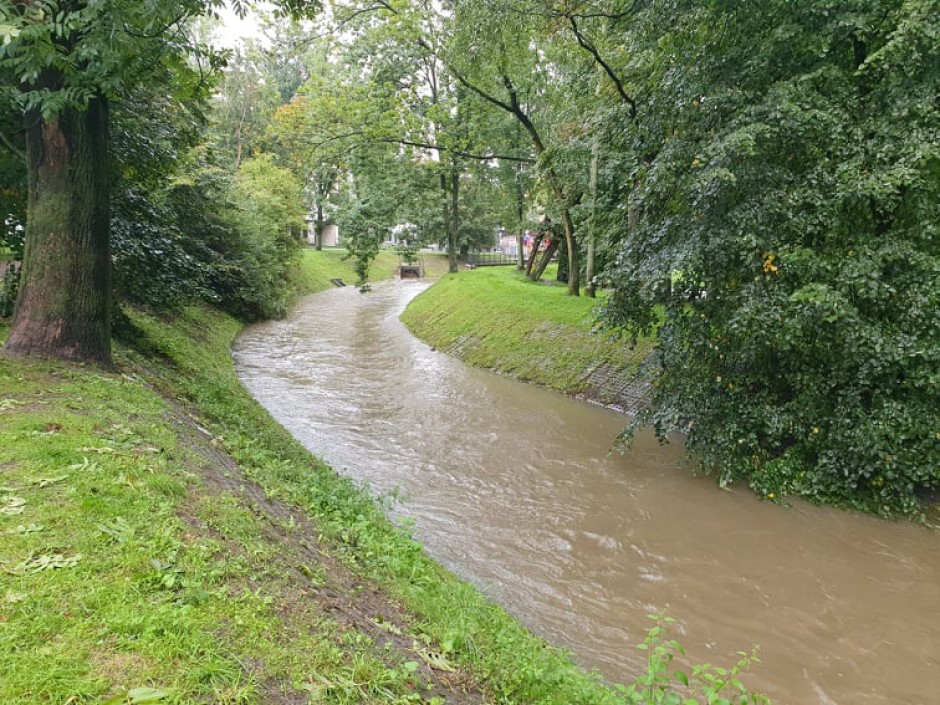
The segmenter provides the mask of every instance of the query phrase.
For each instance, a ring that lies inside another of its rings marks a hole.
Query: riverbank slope
[[[533,636],[471,588],[430,560],[418,544],[393,527],[369,498],[304,450],[252,400],[234,375],[228,349],[241,324],[213,310],[194,305],[167,317],[130,309],[115,342],[116,373],[44,361],[0,359],[0,701],[6,703],[282,703],[333,702],[452,703],[514,702],[525,703],[617,702],[614,693]],[[299,290],[324,289],[341,268],[328,254],[308,254]]]
[[[598,332],[593,323],[594,298],[568,296],[566,288],[551,281],[531,282],[520,272],[510,267],[488,267],[445,276],[410,303],[400,319],[414,334],[431,345],[466,362],[632,413],[641,408],[649,388],[642,367],[654,345],[653,340],[641,340],[634,347]]]

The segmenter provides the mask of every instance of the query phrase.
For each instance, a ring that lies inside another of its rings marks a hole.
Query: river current
[[[646,615],[663,610],[677,620],[676,633],[692,661],[730,664],[738,652],[759,644],[761,661],[743,680],[781,704],[940,704],[940,536],[926,528],[798,503],[788,508],[764,502],[745,489],[719,490],[712,478],[692,476],[678,444],[662,446],[646,434],[624,455],[608,452],[625,419],[617,413],[463,365],[414,338],[397,319],[402,309],[427,286],[423,281],[379,284],[370,295],[342,287],[306,298],[287,320],[252,326],[239,337],[233,352],[240,378],[253,395],[310,450],[375,493],[395,494],[394,515],[413,520],[415,535],[441,563],[475,584],[535,632],[572,652],[579,663],[621,683],[643,669],[644,657],[635,647],[651,624]]]

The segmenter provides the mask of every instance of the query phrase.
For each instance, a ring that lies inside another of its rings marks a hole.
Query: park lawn
[[[294,268],[291,284],[293,291],[299,294],[310,294],[332,287],[331,279],[338,278],[348,285],[356,285],[356,275],[352,259],[346,259],[347,252],[344,248],[338,247],[325,249],[318,252],[310,248],[305,248],[300,255],[300,266]],[[370,267],[369,274],[370,282],[395,277],[402,259],[394,249],[381,249]],[[446,254],[434,252],[421,252],[419,261],[425,266],[425,277],[437,277],[447,272],[448,262]]]
[[[45,361],[0,358],[0,702],[5,704],[134,702],[189,703],[373,702],[396,703],[617,703],[613,692],[529,633],[479,593],[430,560],[418,544],[388,522],[372,500],[302,448],[254,402],[235,377],[229,350],[240,323],[210,308],[193,305],[166,316],[130,308],[115,337],[116,372]],[[306,253],[298,281],[323,288],[322,272],[332,275],[331,254]]]
[[[635,378],[654,346],[653,338],[641,339],[634,345],[603,333],[594,321],[598,299],[568,296],[566,285],[554,282],[552,267],[541,282],[533,282],[513,267],[485,267],[445,276],[411,302],[401,318],[415,335],[437,348],[457,356],[470,364],[491,369],[570,394],[580,394],[603,403],[612,403],[611,390],[621,389]]]
[[[347,252],[344,248],[327,248],[318,252],[310,248],[305,248],[300,254],[299,265],[292,270],[291,285],[294,292],[300,295],[314,293],[332,287],[331,279],[340,279],[348,285],[355,285],[356,275],[352,260],[346,258]],[[390,250],[381,250],[370,268],[370,278],[377,280],[393,277],[398,264],[398,255]]]

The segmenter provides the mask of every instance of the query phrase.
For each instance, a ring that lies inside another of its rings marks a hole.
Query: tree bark
[[[526,276],[531,278],[534,265],[538,257],[538,251],[544,238],[544,233],[540,231],[537,234],[532,244],[532,248],[529,257],[525,270]]]
[[[592,145],[592,153],[589,177],[591,201],[590,232],[587,251],[586,274],[586,295],[592,298],[596,298],[595,263],[596,223],[597,189],[599,150],[599,142],[595,139]]]
[[[574,296],[580,296],[580,261],[577,241],[573,222],[569,209],[566,205],[561,208],[562,221],[566,243],[568,250],[568,294]],[[563,193],[558,195],[563,197]]]
[[[315,251],[322,251],[323,247],[324,217],[324,213],[322,203],[318,202],[316,208],[315,235]]]
[[[556,277],[556,282],[568,284],[569,279],[569,264],[567,252],[567,245],[565,240],[561,240],[559,247],[557,272]]]
[[[450,180],[447,171],[441,171],[440,182],[443,199],[442,209],[447,243],[447,249],[450,273],[458,273],[458,262],[459,200],[459,174],[455,164],[450,170]]]
[[[525,269],[524,239],[525,235],[524,219],[525,201],[521,180],[522,178],[522,167],[521,163],[516,166],[516,177],[514,181],[516,201],[517,239],[517,269],[521,270]]]
[[[544,252],[535,269],[531,274],[530,277],[533,281],[537,281],[543,276],[544,272],[554,255],[560,245],[561,241],[559,238],[555,237],[550,243]]]
[[[442,170],[440,177],[440,183],[442,199],[442,210],[444,226],[446,237],[446,243],[448,258],[448,269],[449,273],[455,273],[458,271],[457,250],[457,241],[453,226],[450,203],[450,190],[446,171]]]
[[[456,252],[459,244],[460,215],[459,206],[459,188],[460,180],[456,162],[453,162],[451,170],[450,195],[450,224],[449,243],[453,251]],[[454,262],[455,272],[456,270],[456,258]]]
[[[36,110],[26,115],[28,200],[26,236],[21,286],[16,303],[9,339],[1,352],[10,356],[37,356],[94,363],[111,368],[111,282],[108,141],[108,106],[104,97],[92,99],[84,111],[67,108],[47,121]]]

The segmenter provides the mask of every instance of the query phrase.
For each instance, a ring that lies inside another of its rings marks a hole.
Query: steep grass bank
[[[298,265],[291,271],[291,286],[296,297],[324,290],[334,286],[330,279],[337,278],[350,285],[355,283],[356,275],[352,259],[344,259],[347,251],[343,248],[328,248],[318,252],[307,247],[302,253]],[[400,261],[397,254],[390,250],[381,250],[376,257],[370,269],[370,278],[378,280],[393,277]]]
[[[240,324],[208,308],[191,307],[169,318],[131,310],[114,349],[119,374],[41,361],[0,359],[0,702],[13,704],[126,702],[225,703],[380,702],[389,703],[615,703],[616,696],[432,561],[417,544],[392,527],[368,498],[305,451],[251,399],[235,377],[228,350]],[[301,280],[308,288],[323,287],[321,268],[331,255],[307,254]]]
[[[554,286],[547,282],[533,283],[513,268],[492,266],[445,276],[410,303],[401,319],[413,333],[430,344],[473,365],[488,368],[567,393],[577,395],[630,412],[635,411],[644,399],[647,387],[639,369],[653,347],[652,340],[641,340],[635,348],[594,331],[592,322],[595,299],[568,296],[564,286]]]

